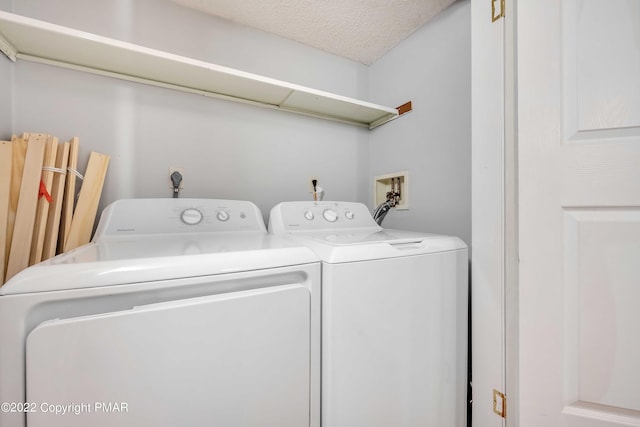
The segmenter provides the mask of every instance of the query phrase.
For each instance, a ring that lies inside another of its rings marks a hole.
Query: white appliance
[[[319,307],[320,265],[317,257],[309,250],[267,234],[259,209],[248,201],[189,199],[139,199],[117,201],[104,210],[94,242],[22,271],[0,289],[0,423],[1,427],[30,426],[152,426],[317,427],[319,423]]]
[[[467,246],[458,238],[413,232],[384,229],[377,225],[365,205],[358,203],[336,202],[285,202],[274,207],[270,214],[269,233],[285,236],[314,250],[322,260],[322,363],[321,422],[323,427],[461,427],[466,425],[466,390],[468,275]]]

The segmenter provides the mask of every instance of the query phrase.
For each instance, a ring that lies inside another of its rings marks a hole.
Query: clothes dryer
[[[270,210],[269,232],[310,247],[322,260],[322,394],[321,407],[323,427],[351,427],[356,426],[379,427],[462,427],[466,425],[468,265],[467,247],[459,238],[407,231],[384,229],[375,222],[365,205],[357,202],[284,202]]]
[[[308,249],[267,234],[261,214],[255,205],[246,201],[191,199],[137,199],[116,201],[104,210],[93,242],[22,271],[0,289],[0,400],[3,404],[0,421],[2,427],[71,426],[188,426],[203,425],[261,427],[319,426],[319,319],[320,265],[317,257]]]

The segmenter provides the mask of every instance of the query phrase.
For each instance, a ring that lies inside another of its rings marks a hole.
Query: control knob
[[[203,214],[198,209],[192,208],[188,208],[183,210],[181,214],[181,218],[182,222],[188,225],[196,225],[200,223],[203,219]]]
[[[325,220],[329,222],[333,222],[337,221],[338,217],[338,215],[334,210],[330,209],[327,209],[323,211],[323,216]]]

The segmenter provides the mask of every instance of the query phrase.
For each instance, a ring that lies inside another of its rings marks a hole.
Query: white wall
[[[317,175],[328,199],[362,201],[371,206],[372,176],[383,173],[410,170],[410,211],[389,213],[383,225],[457,235],[470,242],[470,35],[469,0],[459,1],[395,48],[373,66],[369,67],[269,34],[186,9],[168,0],[116,0],[108,2],[88,2],[84,0],[0,0],[0,9],[43,20],[331,92],[394,107],[412,99],[415,111],[373,131],[353,126],[116,80],[29,62],[12,63],[0,57],[0,72],[13,74],[13,84],[2,83],[1,94],[14,92],[11,107],[14,114],[2,114],[0,138],[27,131],[52,133],[62,139],[81,137],[80,166],[82,170],[92,149],[112,156],[101,206],[123,197],[169,197],[168,168],[175,165],[185,168],[183,197],[208,197],[246,199],[256,202],[265,215],[278,201],[308,199],[308,178]]]
[[[12,122],[13,118],[12,108],[13,104],[13,69],[11,61],[3,54],[0,53],[0,100],[2,100],[0,103],[0,139],[4,140],[10,138],[13,126]],[[0,0],[0,9],[11,11],[11,0]]]
[[[12,84],[14,73],[11,61],[2,54],[0,57],[0,100],[2,100],[0,103],[0,139],[5,140],[11,137],[13,117],[13,113],[12,109],[13,103],[13,84]]]
[[[370,168],[367,172],[369,203],[373,203],[373,176],[401,171],[409,170],[409,211],[391,211],[383,222],[384,227],[409,229],[460,236],[467,244],[471,243],[471,100],[470,0],[463,0],[457,2],[413,34],[370,67],[370,101],[385,105],[398,106],[410,100],[413,104],[413,111],[388,124],[373,131],[370,137]]]
[[[313,175],[318,177],[329,199],[364,200],[367,194],[359,194],[358,177],[359,160],[367,142],[368,130],[348,125],[121,81],[28,62],[20,62],[11,66],[14,72],[14,126],[9,130],[0,127],[5,137],[26,131],[51,133],[65,140],[77,134],[81,140],[80,165],[82,170],[91,150],[103,152],[112,157],[101,205],[126,197],[169,197],[168,168],[176,165],[185,168],[183,197],[206,197],[247,199],[256,202],[266,215],[271,207],[279,201],[310,198],[308,178]],[[167,0],[124,0],[109,2],[87,2],[83,0],[22,0],[13,4],[14,13],[112,37],[352,97],[365,98],[367,67],[296,43],[183,8]]]

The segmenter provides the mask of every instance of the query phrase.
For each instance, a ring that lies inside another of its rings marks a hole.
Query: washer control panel
[[[269,228],[271,232],[302,231],[308,231],[328,229],[365,228],[378,227],[365,204],[350,202],[333,202],[329,201],[311,202],[283,202],[273,208],[270,215]]]
[[[116,236],[182,233],[199,232],[261,231],[265,232],[266,228],[260,211],[254,204],[248,201],[213,199],[128,199],[116,201],[107,207],[103,212],[94,240],[110,236]]]

